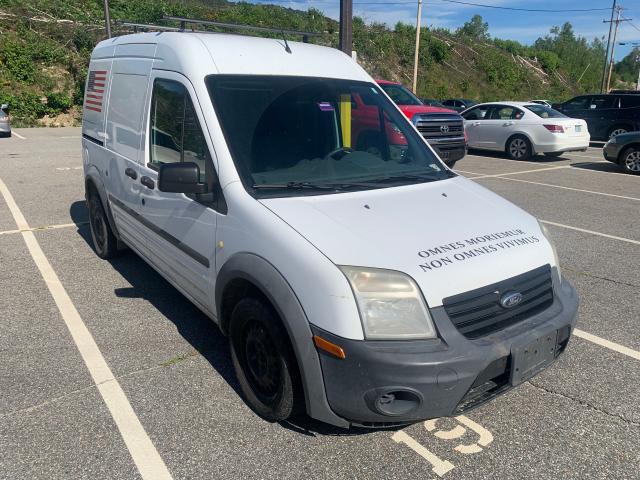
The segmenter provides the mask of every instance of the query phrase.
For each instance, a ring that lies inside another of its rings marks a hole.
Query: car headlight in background
[[[553,254],[560,281],[562,280],[559,259],[556,248],[549,231],[545,225],[539,220],[538,221],[539,226],[543,234],[550,245],[552,249]]]
[[[362,321],[365,339],[374,339],[401,340],[436,338],[437,334],[426,304],[418,287],[412,278],[403,273],[389,270],[346,266],[339,267],[347,278],[354,293]]]

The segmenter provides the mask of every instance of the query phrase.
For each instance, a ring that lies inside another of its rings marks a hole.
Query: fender
[[[305,396],[306,412],[313,418],[339,427],[348,428],[349,422],[338,416],[331,410],[327,400],[319,357],[312,340],[312,334],[306,314],[293,290],[281,273],[270,263],[260,256],[249,253],[238,253],[231,257],[220,269],[217,276],[215,291],[216,309],[222,331],[226,333],[227,329],[221,312],[223,294],[227,285],[233,280],[242,279],[250,282],[262,292],[276,309],[288,333],[298,363]]]
[[[107,192],[98,170],[94,165],[90,165],[85,175],[85,200],[88,200],[88,187],[91,182],[94,185],[98,193],[107,216],[108,221],[112,231],[119,243],[121,242],[119,234],[109,205]]]

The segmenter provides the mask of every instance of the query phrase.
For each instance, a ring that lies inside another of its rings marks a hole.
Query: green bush
[[[66,111],[72,107],[73,103],[71,98],[67,95],[63,93],[52,93],[47,96],[47,108],[50,114],[55,114]]]

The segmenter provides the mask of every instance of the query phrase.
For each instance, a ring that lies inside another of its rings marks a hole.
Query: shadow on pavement
[[[612,173],[616,173],[626,175],[619,165],[613,163],[593,162],[578,162],[576,163],[572,163],[571,166],[576,168],[597,171]]]
[[[481,150],[469,149],[468,154],[478,156],[493,158],[503,160],[509,162],[519,163],[520,161],[508,158],[504,152]],[[547,156],[542,154],[538,154],[526,161],[541,163],[540,164],[557,162],[561,161],[565,161],[570,158],[562,156],[556,157]]]
[[[203,356],[238,395],[243,398],[232,364],[227,337],[223,335],[215,323],[205,315],[143,260],[130,250],[121,253],[121,255],[109,261],[112,267],[116,270],[130,283],[131,287],[114,289],[115,296],[122,298],[143,298],[152,304],[156,309],[176,326],[177,330],[190,345]],[[349,436],[371,433],[382,429],[356,428],[346,430],[317,421],[305,415],[301,415],[288,421],[279,422],[280,426],[294,432],[310,436],[320,435]],[[85,201],[76,201],[69,207],[72,220],[77,223],[88,217]],[[79,226],[77,232],[93,251],[93,244],[89,227],[86,223]]]

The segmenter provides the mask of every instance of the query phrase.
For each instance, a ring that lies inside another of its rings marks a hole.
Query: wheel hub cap
[[[640,151],[633,151],[626,156],[625,160],[625,164],[628,170],[636,172],[640,172]]]

